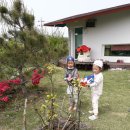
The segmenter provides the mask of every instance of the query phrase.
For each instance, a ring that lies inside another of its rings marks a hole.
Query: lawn
[[[89,114],[88,115],[88,110],[92,108],[91,107],[90,90],[86,90],[85,88],[82,89],[81,94],[81,99],[82,103],[81,106],[82,111],[81,120],[89,126],[91,127],[91,130],[130,130],[130,112],[127,111],[130,109],[130,71],[128,70],[123,70],[121,71],[105,71],[103,72],[104,76],[104,88],[102,97],[100,98],[99,111],[99,119],[94,121],[90,121],[88,118]],[[22,128],[23,113],[24,99],[19,94],[16,99],[7,106],[5,110],[1,110],[0,113],[0,130],[21,130]],[[31,88],[28,102],[27,111],[27,130],[36,130],[40,125],[40,120],[38,116],[35,112],[34,109],[34,105],[39,109],[41,105],[45,96],[50,91],[49,88],[50,83],[47,77],[45,77],[40,85],[40,87],[45,90],[43,91],[33,88]],[[61,69],[54,77],[55,91],[57,95],[57,101],[60,107],[64,98],[64,110],[62,113],[66,118],[68,113],[67,111],[68,107],[68,99],[66,93],[66,84],[63,79],[64,75],[64,71]],[[80,77],[91,74],[91,72],[80,71]],[[36,89],[39,94],[43,96],[38,97],[36,93],[35,94]],[[35,102],[35,105],[31,100],[35,97],[36,97]]]

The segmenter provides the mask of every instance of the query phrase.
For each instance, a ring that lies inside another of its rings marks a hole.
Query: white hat
[[[101,69],[103,66],[103,62],[100,60],[95,60],[93,64],[100,67]]]

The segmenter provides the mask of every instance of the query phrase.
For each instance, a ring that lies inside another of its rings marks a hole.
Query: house
[[[91,48],[91,55],[90,55],[93,60],[96,59],[103,59],[103,61],[115,62],[120,61],[124,62],[125,64],[130,63],[130,4],[124,4],[126,5],[122,5],[105,9],[100,10],[86,13],[82,14],[76,15],[62,19],[56,21],[50,22],[45,24],[45,26],[49,26],[62,27],[66,26],[68,27],[69,35],[69,53],[77,59],[76,48],[82,45],[86,45]]]

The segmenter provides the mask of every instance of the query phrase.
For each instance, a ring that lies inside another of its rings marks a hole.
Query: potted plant
[[[78,56],[77,60],[80,62],[87,62],[91,61],[90,56],[90,54],[91,48],[87,47],[89,46],[83,45],[79,47],[75,50],[78,52]]]

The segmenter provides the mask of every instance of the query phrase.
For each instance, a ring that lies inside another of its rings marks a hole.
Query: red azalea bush
[[[10,89],[10,87],[7,81],[2,81],[4,82],[0,82],[0,94],[5,92]]]
[[[3,102],[8,102],[9,101],[9,97],[6,95],[4,94],[8,91],[11,90],[11,86],[6,82],[8,81],[2,81],[4,82],[0,82],[0,101]]]
[[[0,102],[5,103],[9,102],[9,96],[8,96],[13,90],[13,86],[16,85],[20,85],[22,83],[20,78],[18,76],[16,79],[12,79],[5,81],[0,82]],[[42,77],[43,79],[44,73],[43,69],[41,72],[39,69],[35,69],[33,72],[32,77],[31,75],[31,80],[33,85],[37,85],[41,82],[40,81]]]
[[[18,78],[10,80],[8,80],[8,83],[10,83],[18,85],[21,83],[21,80],[18,76]]]
[[[80,53],[87,52],[91,50],[92,49],[86,46],[87,45],[83,45],[81,46],[76,49],[78,53]]]
[[[40,83],[40,79],[43,78],[44,72],[42,69],[41,74],[38,69],[35,69],[33,72],[31,79],[32,79],[32,84],[34,85],[38,85]]]
[[[21,82],[20,78],[16,78],[16,79],[4,81],[0,82],[0,101],[3,102],[8,102],[9,100],[8,94],[7,96],[6,93],[10,91],[11,93],[12,88],[11,84],[14,85],[12,84],[17,85],[19,85]]]
[[[8,102],[9,101],[9,97],[7,96],[3,96],[5,97],[0,98],[0,101],[4,102]]]

